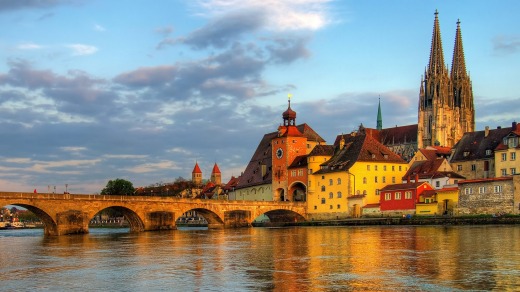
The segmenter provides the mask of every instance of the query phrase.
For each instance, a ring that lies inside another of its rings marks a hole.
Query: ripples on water
[[[42,230],[0,230],[0,291],[248,291],[392,291],[517,290],[520,285],[520,226],[478,226],[436,227],[320,227],[298,228],[261,228],[218,230],[182,230],[133,234],[127,229],[91,229],[88,235],[44,237]]]

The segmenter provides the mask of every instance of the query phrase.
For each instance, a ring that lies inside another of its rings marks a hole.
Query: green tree
[[[109,180],[106,186],[101,192],[102,195],[134,195],[135,191],[133,184],[129,181],[122,179],[116,178],[118,179],[113,180]]]

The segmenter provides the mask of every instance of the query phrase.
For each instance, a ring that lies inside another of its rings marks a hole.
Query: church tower
[[[378,109],[377,118],[377,124],[376,129],[380,131],[381,131],[383,127],[382,126],[382,115],[381,110],[380,97],[379,99]]]
[[[438,15],[436,10],[433,30],[429,63],[421,81],[418,111],[418,148],[437,145],[452,147],[462,136],[465,132],[474,130],[474,120],[473,97],[470,80],[466,72],[460,27],[460,22],[457,22],[457,29],[451,74],[448,73],[448,69],[444,62],[443,50]]]
[[[216,185],[221,185],[221,172],[217,164],[218,163],[215,163],[212,171],[210,181]]]
[[[196,163],[192,172],[192,182],[196,185],[201,185],[202,183],[202,172],[197,162]]]

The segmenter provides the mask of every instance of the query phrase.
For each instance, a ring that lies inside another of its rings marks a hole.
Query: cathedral
[[[465,132],[473,132],[475,128],[475,115],[471,80],[466,70],[461,31],[459,20],[457,24],[451,69],[449,73],[444,61],[440,27],[437,10],[435,16],[429,62],[421,81],[418,114],[418,125],[417,140],[419,149],[429,146],[439,146],[452,147],[459,141]]]

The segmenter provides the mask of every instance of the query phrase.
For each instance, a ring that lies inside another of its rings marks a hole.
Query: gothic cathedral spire
[[[383,127],[382,126],[382,117],[381,110],[380,97],[379,100],[378,108],[377,121],[377,125],[376,129],[380,131]]]
[[[418,110],[418,147],[423,148],[427,146],[441,145],[451,147],[460,139],[465,131],[474,131],[474,121],[473,98],[470,80],[466,73],[465,63],[460,30],[460,22],[457,22],[457,29],[451,74],[448,74],[448,70],[444,62],[441,34],[437,10],[435,16],[429,62],[425,75],[421,80],[419,105]]]

